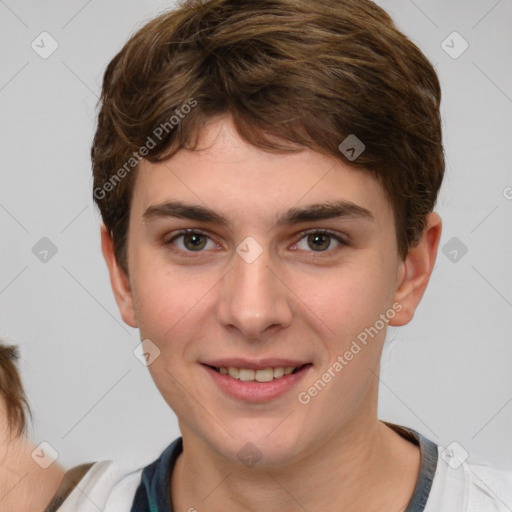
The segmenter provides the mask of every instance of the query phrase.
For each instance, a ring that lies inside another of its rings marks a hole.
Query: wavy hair
[[[129,159],[140,154],[152,163],[166,159],[182,148],[194,148],[205,121],[214,116],[229,114],[240,136],[249,143],[266,151],[284,152],[310,148],[343,160],[354,168],[370,173],[380,181],[393,208],[399,256],[403,259],[420,238],[426,224],[426,215],[433,210],[443,178],[445,164],[442,142],[440,111],[441,91],[436,71],[420,49],[399,30],[385,11],[369,0],[208,0],[201,2],[186,1],[175,10],[161,14],[136,32],[109,64],[104,73],[97,126],[91,150],[95,199],[105,225],[112,236],[117,261],[127,273],[126,240],[131,199],[136,177],[136,161]],[[192,98],[198,105],[148,148],[148,141],[157,127],[166,124]],[[364,151],[355,161],[348,161],[337,147],[351,133],[366,145]]]
[[[5,345],[0,340],[0,399],[4,401],[6,410],[10,434],[17,436],[22,435],[26,429],[26,425],[27,413],[30,414],[28,403],[19,373],[17,367],[17,362],[19,357],[19,353],[17,347]]]

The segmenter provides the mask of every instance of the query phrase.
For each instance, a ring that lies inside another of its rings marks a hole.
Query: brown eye
[[[342,237],[335,233],[332,233],[328,231],[316,230],[317,231],[303,232],[302,237],[295,245],[295,248],[305,252],[313,253],[318,253],[325,252],[330,254],[340,249],[348,244]]]
[[[309,247],[316,251],[324,251],[329,248],[331,240],[331,236],[327,234],[323,233],[315,233],[308,235],[307,239]]]
[[[179,232],[169,239],[164,239],[164,245],[172,245],[178,250],[183,253],[200,252],[205,252],[202,250],[215,249],[217,244],[206,234],[195,230],[188,231],[183,231]]]
[[[197,251],[201,250],[206,246],[207,240],[207,236],[197,233],[187,234],[183,235],[183,245],[189,250],[193,251]]]

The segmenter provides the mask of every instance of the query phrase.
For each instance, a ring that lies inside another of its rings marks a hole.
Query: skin
[[[0,510],[12,512],[42,512],[50,502],[58,488],[64,476],[64,469],[55,463],[45,469],[41,468],[32,458],[31,453],[37,447],[23,436],[13,438],[9,433],[4,404],[0,402]]]
[[[402,262],[398,255],[392,208],[382,187],[369,173],[350,167],[345,161],[307,149],[294,154],[272,154],[259,150],[240,139],[228,116],[211,119],[201,134],[199,151],[181,150],[170,159],[153,165],[143,160],[138,171],[131,208],[128,238],[128,275],[117,266],[109,233],[102,228],[102,246],[118,307],[126,324],[140,329],[141,339],[151,339],[161,353],[148,367],[156,385],[177,416],[185,447],[172,475],[171,490],[174,510],[247,511],[338,510],[402,510],[410,499],[419,473],[420,451],[377,419],[379,362],[386,333],[385,327],[306,405],[299,403],[297,393],[308,389],[349,348],[353,340],[397,302],[402,308],[388,324],[398,326],[410,322],[427,286],[435,262],[441,231],[441,218],[431,212],[421,240]],[[226,396],[214,383],[200,362],[221,357],[265,358],[280,357],[309,361],[313,365],[297,387],[266,403],[250,403]],[[348,201],[368,210],[373,218],[347,217],[302,222],[292,225],[276,225],[275,218],[288,209],[339,200]],[[148,208],[173,200],[208,207],[228,219],[231,226],[174,217],[143,217]],[[327,237],[326,251],[318,251],[303,230],[330,230],[349,243],[345,245]],[[237,247],[248,236],[254,237],[264,252],[250,264],[235,253]],[[206,232],[201,251],[194,251],[190,239],[178,238],[166,244],[180,229],[195,228]],[[250,441],[262,455],[253,467],[245,467],[236,455]]]

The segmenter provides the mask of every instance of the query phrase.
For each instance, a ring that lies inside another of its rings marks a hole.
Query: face
[[[183,436],[213,450],[217,455],[238,462],[248,450],[269,465],[296,462],[329,440],[339,439],[355,424],[360,430],[376,421],[378,366],[387,326],[407,323],[422,293],[414,280],[423,282],[416,261],[399,260],[392,209],[381,186],[369,173],[351,168],[342,161],[307,149],[295,154],[268,154],[242,141],[227,117],[211,121],[203,133],[198,151],[181,150],[169,160],[157,164],[141,163],[135,185],[128,234],[128,279],[115,264],[105,232],[104,247],[117,300],[125,322],[138,327],[150,353],[158,354],[148,367],[161,394],[178,417]]]

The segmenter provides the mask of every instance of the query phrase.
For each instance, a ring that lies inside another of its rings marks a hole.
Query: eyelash
[[[341,246],[348,246],[349,244],[346,240],[336,233],[329,230],[313,229],[300,232],[298,240],[293,244],[296,245],[304,238],[312,234],[321,234],[330,236],[333,239],[340,243]],[[179,231],[169,239],[164,239],[163,244],[172,246],[172,243],[179,238],[188,234],[196,234],[204,236],[213,241],[207,233],[198,229],[185,229]],[[323,251],[304,251],[311,254],[309,257],[313,258],[324,257],[321,255],[325,253],[330,254],[341,248],[339,247],[332,249],[329,248]],[[196,257],[205,251],[184,251],[180,249],[172,249],[180,253],[186,253],[190,257]],[[193,255],[197,252],[197,256]]]

